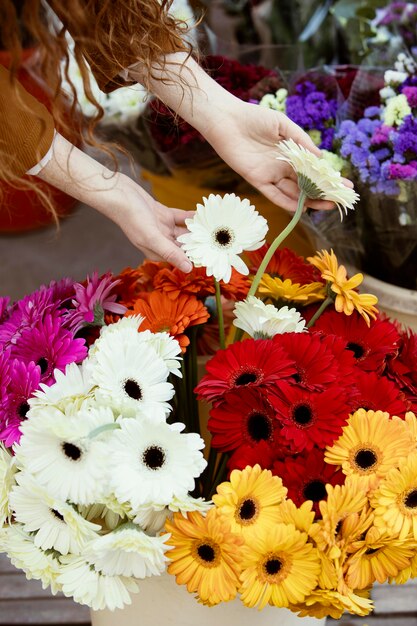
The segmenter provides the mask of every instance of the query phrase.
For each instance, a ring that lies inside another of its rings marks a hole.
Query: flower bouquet
[[[417,572],[417,420],[417,336],[377,314],[375,296],[357,293],[362,275],[349,277],[332,252],[323,251],[306,260],[279,246],[300,217],[307,196],[334,200],[342,211],[351,208],[357,196],[326,163],[290,141],[280,143],[276,153],[297,171],[300,189],[299,206],[288,228],[269,246],[264,245],[267,223],[249,203],[232,194],[206,197],[179,240],[196,267],[187,275],[164,263],[146,262],[138,268],[77,283],[67,279],[54,283],[11,305],[3,298],[0,311],[1,445],[0,547],[27,576],[96,610],[123,608],[148,577],[161,575],[166,570],[204,605],[209,607],[239,598],[245,607],[284,607],[301,616],[338,618],[345,611],[364,616],[373,608],[368,593],[374,581],[403,583]],[[198,399],[211,404],[206,448],[203,456],[205,425],[199,415]],[[206,374],[197,381],[198,354],[206,354]]]

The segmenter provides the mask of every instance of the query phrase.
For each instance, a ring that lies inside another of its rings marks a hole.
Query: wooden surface
[[[89,610],[60,595],[52,596],[48,590],[43,590],[39,581],[27,580],[23,574],[15,569],[4,555],[0,555],[0,625],[10,625],[17,626],[30,625],[67,626],[71,625],[88,626],[90,622]],[[375,586],[373,593],[375,604],[375,610],[373,614],[365,618],[358,618],[346,615],[340,621],[328,620],[325,626],[417,626],[417,579],[403,586]],[[164,626],[158,624],[154,626]]]

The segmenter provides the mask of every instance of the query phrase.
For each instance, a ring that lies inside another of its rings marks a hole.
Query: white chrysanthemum
[[[267,94],[263,97],[259,103],[261,106],[282,112],[286,112],[286,102],[288,94],[288,90],[281,88],[274,94]]]
[[[286,305],[278,309],[273,304],[266,304],[261,300],[254,296],[250,296],[244,300],[236,303],[234,311],[235,317],[233,323],[236,327],[241,329],[255,339],[262,338],[269,338],[279,334],[290,332],[304,332],[306,323],[299,312],[294,308],[289,309]]]
[[[407,74],[410,76],[417,73],[417,64],[413,57],[405,53],[401,53],[397,55],[397,59],[394,65],[396,70]]]
[[[322,149],[321,151],[322,155],[322,158],[326,160],[331,166],[335,170],[341,173],[343,169],[347,167],[347,161],[338,155],[330,151]]]
[[[159,357],[154,348],[140,338],[140,334],[127,327],[118,332],[111,332],[103,336],[88,366],[92,379],[96,386],[94,391],[96,400],[101,404],[111,407],[115,412],[127,417],[139,415],[151,415],[156,421],[164,421],[171,408],[168,402],[174,395],[174,389],[171,383],[167,382],[169,371],[163,359]]]
[[[87,559],[98,570],[105,574],[113,576],[132,576],[139,579],[154,575],[160,575],[165,569],[165,564],[168,560],[164,553],[173,548],[164,543],[171,536],[167,534],[156,537],[149,536],[136,526],[131,523],[118,528],[114,531],[98,538],[89,545],[87,552]]]
[[[64,412],[68,412],[69,408],[74,411],[80,409],[83,404],[91,396],[91,392],[93,385],[89,374],[85,366],[74,363],[69,363],[64,372],[57,369],[54,371],[55,383],[50,386],[40,383],[40,389],[35,392],[33,397],[28,400],[30,407],[30,413],[28,413],[28,417],[36,415],[46,407],[53,406]]]
[[[100,610],[107,609],[111,610],[120,609],[131,603],[130,593],[135,593],[139,591],[138,585],[132,578],[106,575],[95,570],[94,566],[82,557],[68,555],[61,558],[62,566],[58,581],[62,586],[62,591],[65,596],[73,598],[77,603],[88,606],[94,610]]]
[[[27,579],[41,580],[43,589],[49,588],[54,595],[61,590],[61,586],[57,580],[61,570],[59,561],[52,553],[43,551],[34,545],[34,537],[25,533],[20,525],[16,523],[4,529],[4,535],[2,538],[2,551],[6,552],[13,565],[17,568],[25,572]]]
[[[408,78],[408,74],[406,72],[402,72],[393,70],[387,70],[384,74],[384,84],[391,86],[397,86],[401,84]]]
[[[14,449],[18,465],[34,476],[37,482],[48,490],[51,495],[62,501],[68,500],[76,504],[88,504],[99,501],[106,486],[106,475],[109,450],[104,441],[109,434],[104,432],[101,436],[89,437],[94,430],[114,424],[114,417],[110,408],[100,407],[84,409],[72,416],[67,416],[51,406],[35,418],[24,421],[21,426],[22,434],[19,445],[15,445]]]
[[[0,528],[2,528],[6,521],[10,519],[11,513],[9,499],[10,492],[12,488],[16,483],[16,465],[13,456],[7,451],[2,443],[0,445]]]
[[[277,143],[278,153],[277,159],[286,162],[293,168],[297,175],[299,187],[303,190],[310,199],[324,199],[335,203],[339,210],[342,219],[343,215],[343,210],[346,214],[348,209],[352,209],[354,204],[359,198],[358,194],[352,189],[344,185],[340,173],[334,170],[326,160],[317,156],[305,148],[295,143],[291,138]]]
[[[133,123],[143,112],[146,106],[149,95],[146,89],[141,85],[137,83],[126,87],[122,87],[107,94],[102,104],[105,114],[101,122],[104,125],[117,123],[123,125],[128,125]]]
[[[29,477],[21,472],[18,476],[19,484],[12,489],[10,496],[10,505],[13,510],[15,519],[22,524],[24,530],[28,533],[34,533],[34,544],[43,550],[47,550],[52,548],[62,554],[80,554],[86,543],[95,539],[97,532],[101,530],[101,526],[89,522],[80,515],[71,504],[59,501],[49,495],[46,490],[40,487]]]
[[[392,87],[388,86],[386,86],[379,91],[379,94],[381,98],[381,100],[385,101],[391,98],[396,97],[397,93],[396,92]]]
[[[250,251],[258,249],[263,245],[268,228],[266,220],[257,212],[248,199],[241,199],[234,194],[227,194],[223,196],[210,194],[208,199],[203,197],[204,205],[198,204],[194,218],[184,220],[190,232],[180,236],[178,240],[190,260],[197,266],[205,266],[208,277],[212,275],[219,281],[230,282],[232,267],[242,274],[247,275],[249,271],[246,265],[239,256],[244,250]]]
[[[185,426],[179,423],[171,424],[161,423],[155,424],[153,420],[145,416],[139,420],[123,419],[118,422],[122,428],[113,434],[111,455],[108,460],[109,473],[112,489],[120,502],[130,502],[135,516],[141,505],[151,503],[168,505],[175,495],[181,496],[194,489],[195,483],[194,478],[198,477],[207,465],[201,452],[204,447],[204,442],[200,436],[195,433],[181,433]]]
[[[403,122],[404,118],[412,113],[412,110],[408,103],[407,97],[403,94],[399,95],[389,99],[386,103],[385,108],[383,111],[383,120],[385,125],[390,126],[400,126]]]

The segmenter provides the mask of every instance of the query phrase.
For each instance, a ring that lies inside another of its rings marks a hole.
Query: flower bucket
[[[154,576],[140,581],[140,592],[132,597],[132,604],[124,609],[112,612],[108,610],[98,611],[92,611],[92,626],[156,626],[197,626],[227,626],[319,626],[324,625],[326,619],[306,618],[301,618],[287,609],[281,609],[267,605],[262,611],[247,608],[238,600],[225,603],[212,607],[207,607],[197,602],[192,594],[188,593],[185,586],[178,586],[173,575],[164,574],[159,577]]]

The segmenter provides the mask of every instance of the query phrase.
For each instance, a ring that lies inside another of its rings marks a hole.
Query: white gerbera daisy
[[[5,448],[2,443],[0,446],[0,529],[4,526],[5,522],[11,518],[11,512],[9,498],[10,492],[12,488],[16,483],[15,479],[17,468],[13,457]]]
[[[235,317],[233,324],[256,339],[261,338],[269,338],[279,334],[290,332],[304,332],[306,322],[295,308],[289,309],[286,305],[278,309],[273,305],[265,303],[255,296],[250,296],[243,301],[236,303],[234,311]]]
[[[325,159],[318,157],[310,151],[294,142],[291,138],[277,143],[278,153],[277,159],[286,162],[293,168],[297,175],[299,188],[311,199],[324,199],[334,202],[339,209],[340,214],[342,219],[343,215],[342,209],[346,214],[348,209],[352,209],[354,204],[359,198],[358,194],[352,189],[345,186],[342,179],[340,172],[335,171]]]
[[[111,610],[120,609],[131,603],[130,593],[135,593],[139,591],[137,584],[132,578],[115,576],[109,576],[97,571],[94,566],[82,557],[67,555],[60,558],[62,565],[58,581],[62,586],[62,591],[65,596],[73,598],[77,603],[88,606],[94,610],[100,610],[107,609]]]
[[[163,529],[167,518],[170,514],[170,512],[167,506],[163,504],[158,505],[151,503],[152,504],[141,505],[134,518],[133,522],[142,528],[148,535],[155,536]]]
[[[67,416],[50,406],[35,418],[24,421],[21,426],[22,434],[19,445],[14,446],[17,464],[35,477],[37,482],[48,490],[51,495],[62,501],[68,500],[76,504],[90,504],[98,501],[105,494],[108,457],[109,451],[104,440],[110,434],[105,432],[99,436],[89,437],[95,430],[114,424],[114,417],[110,408],[100,407],[83,409],[71,416]]]
[[[165,563],[169,560],[164,554],[173,547],[164,544],[171,535],[167,533],[157,537],[150,537],[138,527],[131,523],[119,527],[114,531],[98,538],[89,545],[87,553],[88,561],[94,565],[96,570],[108,575],[130,576],[141,579],[154,575],[160,575],[165,569]]]
[[[34,545],[34,537],[24,532],[20,524],[15,523],[4,530],[4,536],[2,538],[2,548],[7,554],[12,563],[15,567],[24,571],[26,575],[27,579],[41,580],[43,589],[49,588],[54,595],[61,590],[61,586],[57,580],[60,573],[60,563],[57,557],[51,552],[45,552]]]
[[[123,522],[129,521],[132,517],[131,512],[130,505],[124,503],[120,503],[112,493],[102,499],[102,502],[87,506],[78,507],[81,515],[86,519],[101,524],[107,530],[113,530]]]
[[[24,530],[28,533],[34,533],[34,544],[43,550],[47,550],[52,548],[62,554],[79,554],[86,543],[95,539],[97,532],[101,530],[101,526],[91,523],[78,514],[74,507],[70,504],[56,500],[24,473],[18,475],[19,484],[13,488],[10,497],[10,504],[13,510],[15,519],[22,524]]]
[[[54,370],[55,383],[50,386],[40,383],[40,389],[35,392],[33,397],[28,400],[30,407],[30,413],[28,413],[28,417],[36,415],[46,407],[53,406],[64,412],[68,412],[68,406],[72,410],[76,410],[80,408],[85,401],[90,397],[93,384],[85,367],[71,362],[67,366],[64,373],[59,370]]]
[[[249,271],[246,265],[238,255],[245,250],[256,250],[263,245],[268,228],[266,220],[257,212],[248,199],[241,199],[234,194],[227,194],[223,196],[210,194],[208,199],[203,197],[204,205],[198,204],[195,217],[185,220],[189,232],[180,236],[178,240],[190,260],[197,266],[204,266],[208,276],[214,276],[218,282],[222,279],[226,283],[230,281],[232,267],[242,274],[247,275]]]
[[[113,433],[111,454],[108,460],[111,485],[116,496],[122,502],[130,502],[135,516],[142,505],[151,503],[168,505],[174,496],[183,494],[194,489],[194,478],[199,476],[206,464],[201,451],[204,447],[204,442],[200,436],[195,433],[181,433],[185,426],[179,423],[171,424],[163,423],[155,424],[153,420],[145,416],[140,420],[123,419],[119,421],[121,429]]]
[[[91,361],[88,366],[91,373],[92,379],[96,386],[94,391],[96,399],[99,403],[111,407],[115,413],[128,417],[145,414],[153,416],[155,420],[164,420],[168,414],[171,408],[168,402],[174,395],[174,388],[167,380],[169,371],[163,360],[149,343],[140,339],[140,333],[134,332],[125,329],[126,332],[113,332],[103,335]]]

